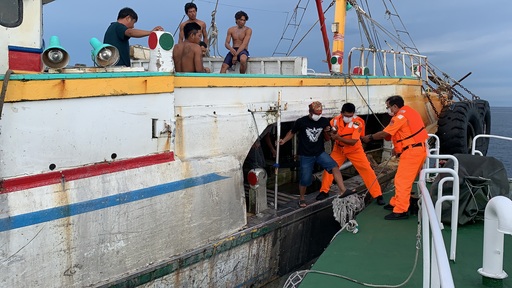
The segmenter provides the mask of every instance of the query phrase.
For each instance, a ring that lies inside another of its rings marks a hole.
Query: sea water
[[[491,107],[491,134],[496,135],[508,137],[512,138],[512,121],[509,120],[512,114],[512,107]],[[512,179],[512,141],[503,140],[499,139],[490,139],[489,147],[488,151],[487,156],[491,156],[496,158],[501,161],[504,165],[507,172],[508,177]]]

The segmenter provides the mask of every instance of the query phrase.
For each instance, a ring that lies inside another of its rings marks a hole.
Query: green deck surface
[[[405,281],[414,267],[416,248],[416,236],[418,217],[412,215],[409,219],[390,221],[382,218],[390,212],[372,202],[356,219],[359,225],[359,232],[355,234],[345,231],[339,234],[318,259],[311,269],[346,276],[361,282],[380,285],[397,285]],[[450,261],[455,287],[482,287],[482,277],[477,271],[482,265],[483,235],[483,221],[458,227],[458,233],[456,262]],[[360,285],[337,277],[309,272],[299,287],[364,287]],[[505,235],[504,261],[503,268],[508,274],[512,273],[512,240],[510,235]],[[403,287],[422,287],[422,252],[420,248],[417,266],[411,279]],[[450,227],[446,224],[443,233],[446,249],[449,250],[450,240]],[[503,287],[512,287],[512,279],[509,277],[503,280]]]

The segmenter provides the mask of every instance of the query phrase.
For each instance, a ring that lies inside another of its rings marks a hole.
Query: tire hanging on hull
[[[479,110],[476,103],[472,102],[456,102],[443,108],[438,119],[438,131],[436,133],[440,140],[441,147],[440,154],[454,154],[458,153],[463,154],[467,154],[471,152],[473,137],[484,132]],[[488,141],[485,146],[483,141],[479,141],[482,147],[477,147],[477,149],[483,152],[481,149],[485,147],[485,152],[487,152]],[[490,122],[488,126],[490,127]]]
[[[489,103],[488,101],[480,99],[474,101],[479,113],[480,118],[482,122],[482,129],[484,134],[491,134],[491,113]],[[482,138],[478,140],[476,149],[480,151],[484,156],[487,154],[489,142],[490,138]]]

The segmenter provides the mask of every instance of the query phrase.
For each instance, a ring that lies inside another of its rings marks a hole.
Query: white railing
[[[483,138],[493,138],[505,140],[512,141],[512,138],[508,137],[500,136],[496,135],[480,134],[478,135],[477,135],[473,138],[471,154],[474,155],[478,154],[478,155],[482,156],[483,155],[481,151],[477,150],[476,149],[476,143],[478,139]]]
[[[504,253],[503,248],[504,238],[504,234],[508,234],[512,235],[512,211],[511,213],[512,201],[504,196],[495,196],[487,204],[485,211],[484,233],[483,260],[482,268],[478,269],[483,278],[488,278],[499,281],[507,277],[507,273],[503,269],[503,257]],[[479,134],[473,138],[471,154],[483,156],[482,152],[476,149],[477,140],[481,138],[491,138],[512,141],[511,137],[483,134]]]
[[[435,204],[435,209],[439,222],[440,229],[444,229],[444,225],[441,221],[442,205],[444,201],[451,201],[452,212],[450,221],[451,225],[450,260],[455,261],[456,255],[457,232],[458,226],[459,201],[460,197],[460,191],[458,171],[459,171],[459,163],[457,158],[452,155],[439,155],[440,144],[439,139],[436,135],[432,134],[428,136],[436,139],[435,147],[431,149],[428,149],[427,159],[425,162],[424,168],[421,173],[424,174],[424,179],[428,180],[430,175],[439,173],[440,166],[439,159],[449,159],[453,161],[453,172],[451,177],[445,177],[439,180],[437,190],[437,200]],[[452,195],[443,195],[443,186],[448,181],[452,181]],[[435,168],[429,168],[430,159],[435,159]]]
[[[423,233],[423,257],[424,261],[423,270],[423,287],[454,287],[453,280],[441,232],[443,225],[440,221],[442,204],[445,201],[452,201],[450,259],[455,261],[456,251],[457,231],[459,200],[459,179],[458,174],[459,164],[457,158],[451,155],[439,155],[439,139],[433,133],[428,136],[436,139],[435,148],[428,149],[428,156],[418,182],[418,188],[421,192],[422,206],[422,211],[421,215],[423,225],[422,229]],[[438,182],[438,198],[434,207],[426,182],[430,174],[440,174],[438,173],[450,174],[451,176],[445,177]],[[512,138],[508,137],[494,135],[480,134],[473,138],[471,155],[482,155],[481,151],[476,149],[476,144],[479,138],[493,138],[512,141]],[[452,195],[442,195],[442,189],[444,184],[449,181],[453,182],[453,191]],[[454,165],[453,169],[447,168],[439,168],[439,159],[451,159]],[[433,168],[428,168],[432,159],[437,159]],[[432,246],[430,246],[430,232],[432,232]],[[431,254],[430,247],[434,247]]]
[[[439,155],[440,151],[440,141],[439,137],[435,134],[428,134],[429,138],[428,138],[426,143],[426,147],[429,147],[429,143],[432,137],[435,140],[434,145],[434,147],[427,150],[427,159],[424,164],[422,168],[431,168],[429,159],[433,159],[432,155]],[[434,166],[433,168],[439,168],[440,166],[440,159],[435,159]],[[428,179],[428,178],[429,177],[425,178]]]
[[[455,174],[454,170],[446,168],[431,168],[422,170],[418,183],[418,187],[421,192],[421,213],[423,237],[423,288],[432,287],[455,287],[444,242],[436,213],[426,184],[425,177],[428,173],[446,173]],[[432,231],[432,258],[430,255],[430,231]],[[432,274],[432,278],[428,277]],[[432,264],[432,271],[431,268],[431,262]]]
[[[365,57],[365,53],[369,53],[370,65],[367,65],[373,68],[372,69],[370,75],[377,76],[392,76],[396,77],[401,76],[417,77],[419,78],[423,77],[424,81],[428,79],[428,71],[422,72],[421,69],[427,67],[427,56],[404,52],[357,47],[353,47],[348,54],[348,73],[366,75],[365,71],[367,61]],[[354,51],[360,51],[359,61],[361,70],[361,73],[352,73],[353,66],[352,65],[352,56]],[[378,60],[382,60],[382,68],[383,70],[382,75],[377,75],[377,64]],[[388,71],[387,65],[389,56],[393,62],[392,71]]]

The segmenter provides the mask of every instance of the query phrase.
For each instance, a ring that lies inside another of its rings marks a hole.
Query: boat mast
[[[338,62],[340,71],[334,71],[332,72],[343,73],[344,46],[345,28],[347,5],[347,0],[335,0],[335,4],[334,21],[332,25],[332,30],[334,34],[333,39],[333,47],[332,45],[333,56],[339,56]],[[331,60],[328,62],[334,64]]]
[[[330,63],[331,54],[329,46],[329,42],[326,30],[325,23],[325,18],[324,13],[322,7],[322,3],[321,5],[322,0],[316,0],[317,11],[319,17],[320,27],[322,34],[326,56],[327,64],[328,62],[329,71],[331,71],[331,61]],[[342,0],[343,2],[346,0]]]

